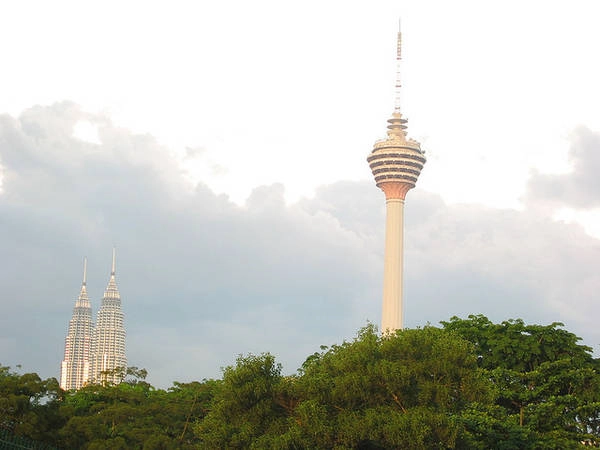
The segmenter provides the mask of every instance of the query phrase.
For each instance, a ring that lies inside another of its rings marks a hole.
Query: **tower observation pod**
[[[426,159],[418,141],[407,138],[406,127],[407,120],[403,118],[400,109],[400,85],[401,35],[398,31],[395,106],[392,116],[388,121],[387,138],[376,142],[372,151],[367,159],[377,186],[384,192],[386,200],[386,222],[384,268],[383,297],[381,329],[382,333],[389,333],[403,328],[403,227],[404,203],[407,192],[415,186]]]

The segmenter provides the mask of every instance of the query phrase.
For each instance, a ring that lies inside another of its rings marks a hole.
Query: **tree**
[[[425,329],[400,331],[392,336],[379,336],[371,325],[362,330],[354,341],[326,349],[307,358],[298,376],[282,377],[273,355],[239,357],[236,366],[225,368],[222,384],[214,399],[213,408],[196,429],[205,448],[290,448],[447,448],[453,446],[461,432],[461,424],[456,418],[465,407],[475,402],[491,402],[489,382],[482,377],[470,344],[453,334],[431,327]]]
[[[354,341],[336,345],[307,359],[302,369],[302,375],[299,381],[305,400],[299,404],[290,435],[298,437],[294,445],[304,448],[333,448],[337,446],[345,448],[453,448],[461,432],[460,422],[456,418],[467,406],[477,402],[487,403],[492,400],[489,384],[482,376],[470,344],[455,335],[433,327],[411,330],[400,330],[392,335],[380,336],[372,325],[361,330]],[[320,431],[318,435],[314,433],[315,428]]]
[[[598,424],[600,417],[600,378],[597,371],[599,362],[593,358],[590,347],[579,344],[580,338],[561,328],[564,324],[557,322],[547,325],[527,325],[520,319],[506,321],[495,325],[483,315],[471,316],[466,319],[454,317],[447,322],[442,322],[445,329],[456,333],[473,343],[481,366],[498,389],[496,404],[504,410],[507,424],[511,422],[536,436],[536,440],[543,443],[544,448],[567,448],[578,447],[580,442],[599,443],[600,439]]]
[[[599,363],[578,337],[562,328],[562,324],[528,325],[518,319],[495,324],[483,316],[471,316],[467,319],[452,318],[440,328],[428,326],[381,336],[372,324],[362,329],[352,341],[324,348],[308,357],[296,375],[283,376],[273,354],[239,356],[235,365],[224,369],[222,379],[175,384],[167,390],[156,389],[145,381],[146,371],[135,367],[121,370],[121,384],[89,385],[77,391],[63,392],[55,379],[42,380],[36,373],[19,374],[0,366],[0,428],[13,437],[22,437],[61,448],[94,449],[191,449],[200,448],[247,449],[380,449],[395,448],[418,449],[560,449],[579,448],[582,442],[600,447],[600,386]]]
[[[58,413],[58,401],[62,396],[62,392],[56,379],[52,378],[43,380],[35,373],[19,374],[11,371],[10,367],[0,366],[0,427],[15,435],[50,444],[54,444],[56,439],[56,431],[63,423]]]
[[[267,448],[261,442],[264,436],[279,435],[285,432],[287,414],[285,406],[285,397],[282,393],[287,382],[281,375],[281,365],[276,363],[273,355],[266,353],[259,355],[238,356],[235,367],[231,366],[224,369],[223,378],[216,391],[211,409],[203,421],[197,425],[196,432],[202,442],[202,448],[210,449],[217,448]]]
[[[142,369],[133,368],[123,383],[116,385],[90,385],[67,395],[61,407],[61,412],[66,419],[66,424],[60,431],[60,445],[65,448],[116,448],[122,445],[129,449],[190,449],[197,448],[197,439],[192,431],[193,424],[205,415],[216,383],[212,380],[188,383],[175,383],[168,391],[156,389],[140,378],[146,372]]]

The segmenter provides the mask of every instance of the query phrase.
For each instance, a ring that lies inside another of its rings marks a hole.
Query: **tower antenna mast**
[[[401,45],[402,41],[401,36],[401,23],[399,18],[399,26],[397,36],[397,43],[396,66],[396,78],[395,82],[394,105],[394,113],[400,113],[400,109],[401,79]]]

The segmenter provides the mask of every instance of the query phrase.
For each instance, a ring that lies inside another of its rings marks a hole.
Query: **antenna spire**
[[[400,78],[401,66],[401,35],[400,18],[399,20],[399,25],[397,37],[397,44],[396,67],[396,79],[395,86],[394,109],[395,114],[400,112],[400,98],[401,82]]]
[[[112,261],[111,276],[115,276],[116,268],[116,250],[114,246],[113,248]]]
[[[86,286],[87,274],[87,257],[84,257],[84,262],[83,275],[83,279],[82,286]]]

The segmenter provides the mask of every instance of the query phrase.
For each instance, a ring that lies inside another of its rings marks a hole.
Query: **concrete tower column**
[[[403,240],[404,198],[410,186],[400,183],[384,183],[381,187],[386,196],[386,219],[385,242],[384,271],[382,312],[381,327],[382,332],[394,331],[403,327],[403,307],[402,303],[403,287]]]
[[[392,198],[386,200],[386,220],[385,243],[384,272],[383,297],[381,327],[383,332],[390,330],[401,329],[403,314],[401,301],[402,297],[403,247],[403,218],[404,200]]]

